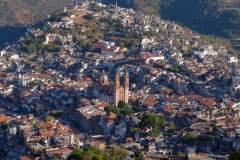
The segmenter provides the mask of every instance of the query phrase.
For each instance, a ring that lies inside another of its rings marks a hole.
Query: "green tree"
[[[39,84],[38,82],[32,81],[31,82],[30,81],[28,85],[31,86],[35,86]]]
[[[59,160],[59,159],[56,155],[55,157],[54,155],[53,160]]]
[[[170,121],[168,125],[169,128],[171,129],[175,128],[175,123],[172,121]]]
[[[94,45],[90,43],[87,43],[85,47],[84,46],[84,50],[88,52],[89,51],[95,50],[94,49]]]
[[[123,42],[119,42],[119,46],[122,47],[124,47],[124,43]]]
[[[112,112],[116,114],[117,116],[121,117],[134,113],[134,112],[131,107],[130,107],[125,103],[127,102],[121,101],[118,103],[118,107],[114,106],[108,106],[103,109],[107,112],[107,113]]]
[[[118,104],[118,108],[122,109],[120,111],[121,114],[125,116],[130,114],[134,113],[134,112],[131,107],[129,107],[125,101],[119,101]]]
[[[144,36],[153,37],[151,36],[156,36],[158,34],[152,30],[146,32],[145,31]]]
[[[128,151],[127,151],[124,149],[118,149],[120,150],[112,149],[107,149],[105,152],[106,156],[105,157],[106,160],[118,160],[122,159],[120,160],[126,159],[126,156],[129,155]]]
[[[44,70],[44,66],[42,65],[38,65],[37,67],[36,65],[35,71],[40,72],[42,72]]]
[[[51,121],[51,117],[49,116],[45,116],[47,117],[44,117],[43,121],[46,122]]]
[[[34,118],[30,120],[30,124],[34,126],[35,125],[35,121],[36,121]]]
[[[57,118],[61,116],[62,116],[63,112],[62,110],[52,110],[52,112],[51,110],[49,114],[54,117]]]
[[[118,107],[121,108],[128,107],[127,103],[124,101],[119,101],[118,103]]]
[[[35,53],[37,50],[37,46],[36,48],[35,44],[32,44],[32,43],[28,45],[26,49],[28,53]]]
[[[47,46],[47,50],[50,52],[60,52],[61,50],[61,46],[56,44],[51,44]]]
[[[184,137],[186,137],[184,138],[188,141],[192,141],[196,140],[198,136],[196,134],[192,132],[187,132]]]
[[[167,69],[170,71],[173,72],[185,72],[186,71],[186,67],[184,66],[173,66]]]
[[[104,108],[104,109],[107,113],[112,112],[116,114],[118,116],[120,116],[121,113],[119,108],[115,106],[108,106]]]
[[[85,40],[82,40],[80,43],[80,44],[83,48],[84,51],[88,52],[94,50],[94,45],[91,43]]]
[[[139,112],[139,108],[137,106],[133,106],[132,109],[135,113],[138,112]]]
[[[83,47],[87,45],[87,41],[86,40],[82,40],[82,42],[81,40],[79,44]]]
[[[45,44],[37,44],[37,49],[39,50],[43,50],[45,48]]]
[[[106,20],[105,19],[105,24],[109,26],[112,26],[113,24],[113,20],[111,16],[108,16]]]
[[[123,149],[118,149],[120,150],[114,149],[107,149],[104,151],[103,151],[98,148],[93,146],[89,146],[84,150],[79,148],[75,148],[72,153],[71,153],[67,159],[68,160],[114,160],[125,159],[127,155],[129,155],[128,151],[127,151]]]
[[[99,28],[95,28],[91,31],[95,34],[97,34],[101,33],[101,30]]]
[[[143,160],[143,156],[144,156],[141,150],[137,150],[139,151],[135,152],[135,156],[137,160]]]
[[[139,44],[139,41],[135,39],[132,41],[131,40],[130,47],[131,49],[135,49]]]
[[[124,116],[134,113],[134,111],[132,110],[133,109],[128,106],[124,106],[124,107],[121,111],[121,112]]]
[[[53,14],[51,18],[50,19],[51,22],[60,22],[61,20],[61,16],[57,14]]]
[[[122,19],[118,18],[114,20],[115,23],[122,24],[123,23]]]
[[[165,120],[163,116],[151,113],[149,113],[145,114],[141,119],[141,122],[139,124],[141,128],[147,127],[149,128],[153,127],[152,128],[157,130],[162,129],[165,125]]]
[[[112,29],[112,27],[108,25],[106,27],[106,31],[107,33],[111,31]]]
[[[71,153],[67,159],[68,160],[81,160],[84,152],[84,150],[79,148],[74,148],[72,153]]]
[[[184,157],[185,155],[185,154],[181,152],[177,152],[177,155],[180,156]]]
[[[104,157],[104,152],[98,148],[93,146],[89,146],[84,153],[82,157],[82,159],[87,160],[102,160]]]
[[[128,131],[128,136],[133,137],[134,137],[135,133],[140,131],[141,129],[137,127],[138,128],[131,128],[129,132]]]
[[[131,43],[131,40],[128,38],[126,38],[125,42],[125,46],[130,47]]]
[[[157,130],[151,130],[153,131],[149,131],[147,134],[147,136],[156,137],[158,137],[160,134],[161,133]]]
[[[91,21],[95,21],[96,20],[93,14],[87,14],[86,17],[87,20]]]

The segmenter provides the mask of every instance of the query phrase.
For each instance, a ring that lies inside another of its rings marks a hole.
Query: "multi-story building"
[[[91,106],[83,107],[79,109],[77,109],[78,113],[77,111],[79,126],[85,131],[94,131],[94,126],[95,126],[100,122],[101,116],[105,115],[106,113],[107,112],[103,111],[100,109],[92,105]]]

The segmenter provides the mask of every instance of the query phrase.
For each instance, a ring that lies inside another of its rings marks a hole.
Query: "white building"
[[[230,57],[229,62],[230,63],[237,63],[238,62],[238,58],[236,57]]]
[[[217,56],[218,54],[218,52],[214,51],[212,46],[210,45],[208,46],[202,49],[204,50],[200,51],[195,51],[194,54],[196,55],[201,59],[202,59],[206,56],[208,55],[213,56]]]

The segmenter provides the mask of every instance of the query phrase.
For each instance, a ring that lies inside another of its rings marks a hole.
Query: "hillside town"
[[[230,55],[225,47],[216,42],[211,42],[205,39],[199,34],[174,22],[163,20],[159,16],[145,15],[130,8],[121,8],[117,4],[108,6],[98,2],[81,1],[70,7],[66,7],[50,16],[42,26],[38,26],[28,29],[25,36],[19,38],[14,44],[6,44],[0,53],[0,159],[6,160],[61,159],[68,159],[77,148],[87,149],[90,145],[104,151],[109,149],[124,150],[126,160],[136,159],[203,160],[225,160],[232,151],[240,149],[240,67],[237,57]]]

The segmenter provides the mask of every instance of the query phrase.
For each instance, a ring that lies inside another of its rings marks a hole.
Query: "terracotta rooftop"
[[[52,128],[57,127],[55,126],[57,125],[52,122],[43,122],[45,123],[41,123],[39,126],[43,128]]]
[[[111,112],[107,113],[104,117],[104,119],[107,121],[114,121],[116,118],[117,117],[115,113]]]
[[[151,95],[141,103],[144,105],[151,105],[152,106],[160,102],[159,101],[156,97],[155,97]]]
[[[5,85],[0,83],[0,88],[3,88],[4,86]]]
[[[62,148],[54,150],[49,152],[51,155],[58,154],[62,154],[60,153],[66,152],[70,150],[68,147],[64,147],[66,148]]]
[[[144,60],[146,60],[150,58],[159,57],[163,57],[163,55],[161,54],[155,54],[147,52],[143,52],[139,53],[140,58]]]
[[[51,78],[51,75],[45,74],[27,74],[26,77],[33,78],[49,78],[47,79]]]
[[[0,115],[0,123],[6,122],[8,119],[9,118],[4,115]]]
[[[32,156],[30,155],[26,155],[21,157],[20,156],[20,160],[33,160],[36,159]]]
[[[104,102],[97,104],[96,107],[100,107],[100,108],[109,106],[109,104],[105,102]]]

